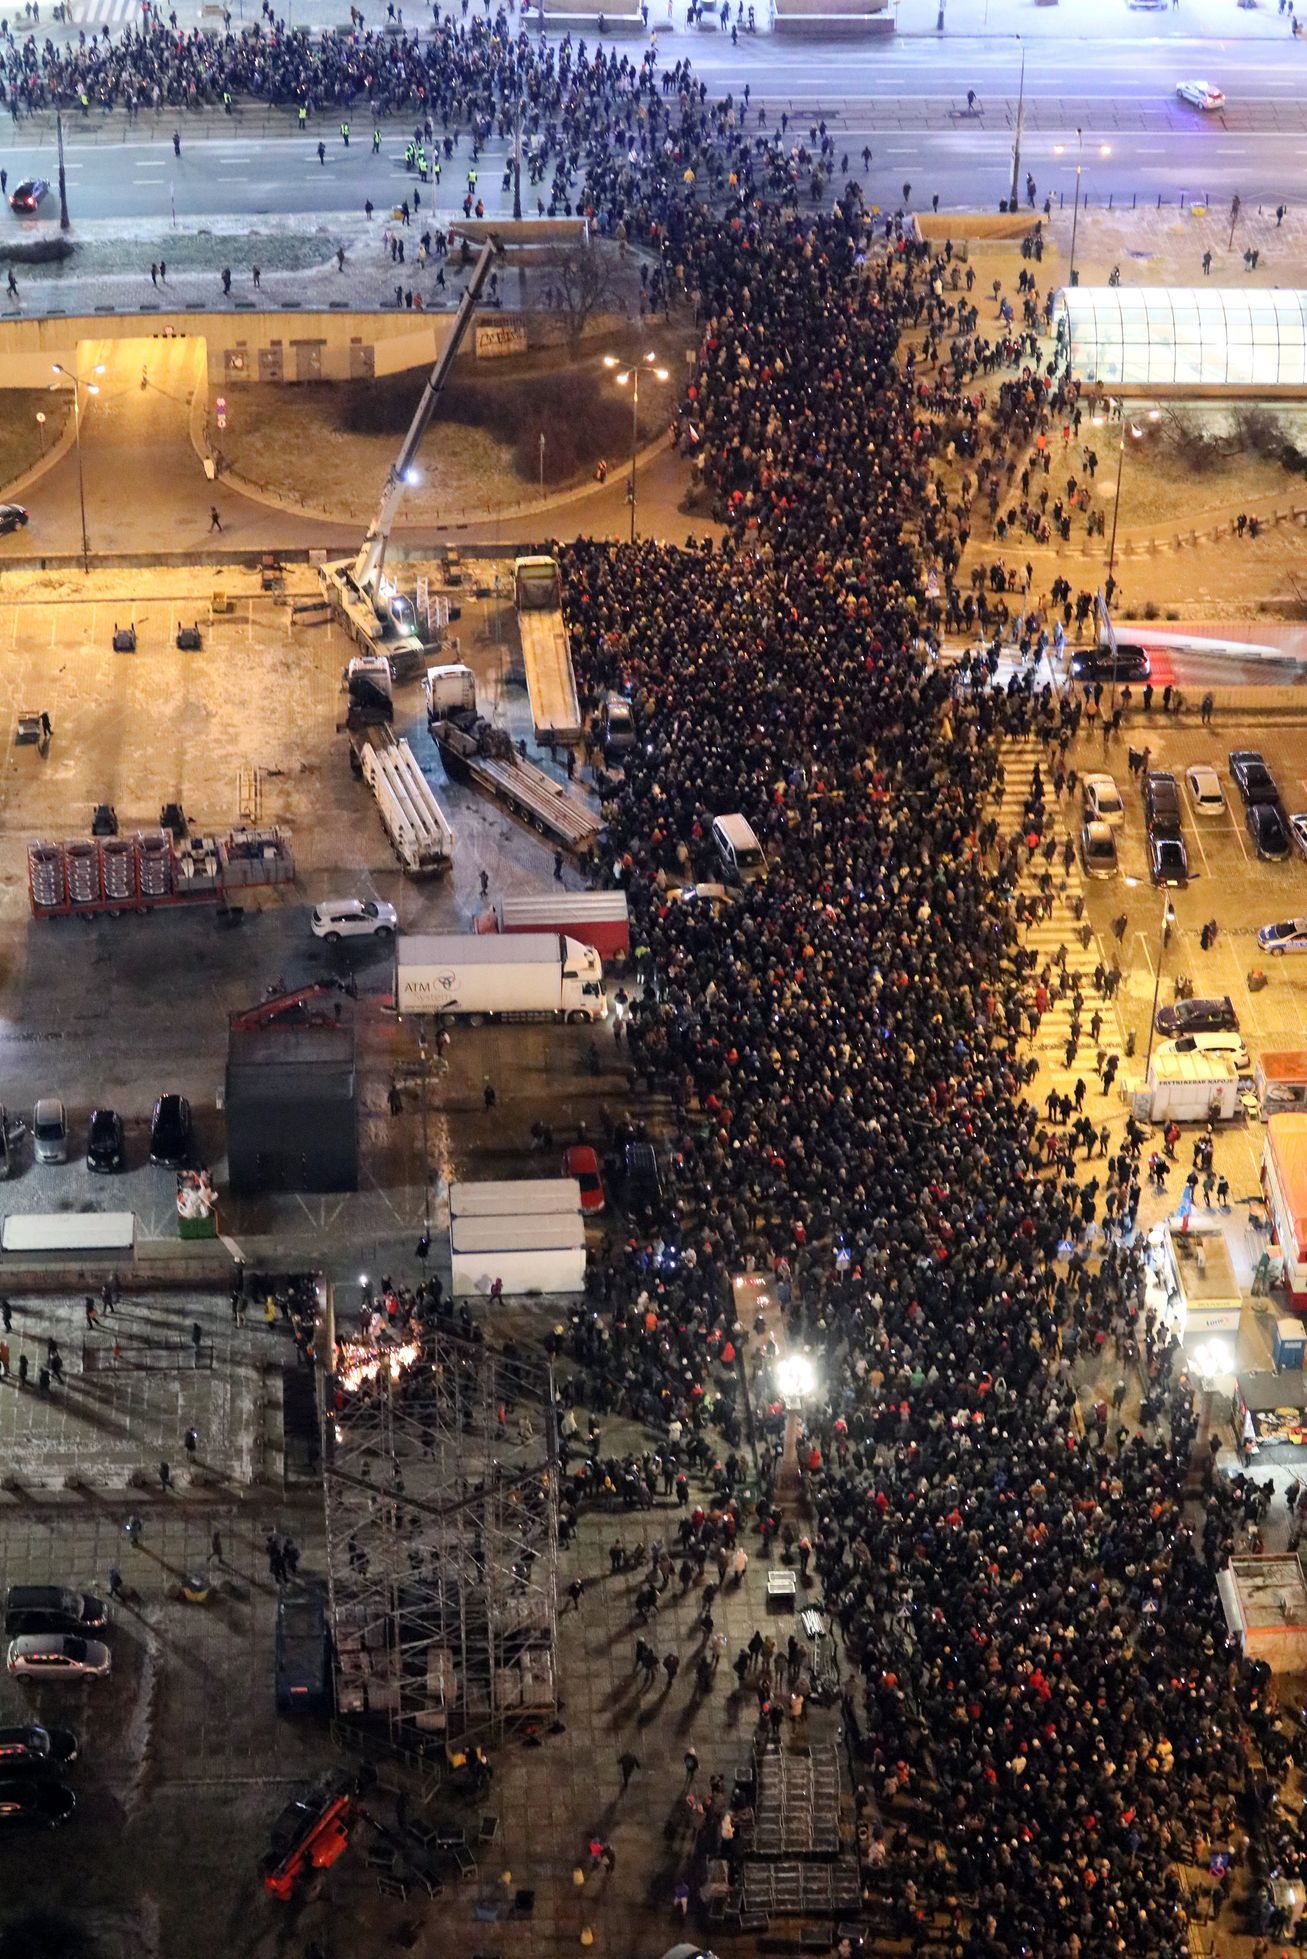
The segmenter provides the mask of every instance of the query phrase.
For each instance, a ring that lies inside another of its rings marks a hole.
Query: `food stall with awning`
[[[1283,1284],[1293,1311],[1307,1314],[1307,1111],[1273,1114],[1267,1122],[1261,1169],[1261,1183],[1271,1223],[1273,1282]]]

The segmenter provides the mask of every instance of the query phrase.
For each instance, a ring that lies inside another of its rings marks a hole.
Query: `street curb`
[[[470,513],[463,517],[435,522],[399,519],[395,531],[444,533],[484,525],[496,526],[509,521],[529,519],[603,493],[609,486],[591,481],[554,496]],[[215,488],[226,483],[239,495],[285,514],[334,525],[363,525],[369,520],[327,512],[319,507],[286,499],[252,482],[226,466],[220,471]],[[636,453],[636,474],[672,443],[666,432]],[[204,456],[192,424],[192,440],[202,461]]]
[[[0,489],[0,501],[13,501],[23,491],[42,479],[72,448],[76,440],[76,418],[71,413],[67,418],[64,430],[43,456],[27,470]]]

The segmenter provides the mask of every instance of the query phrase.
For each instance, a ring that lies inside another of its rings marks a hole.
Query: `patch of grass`
[[[66,419],[71,412],[71,396],[68,390],[12,390],[0,390],[0,489],[13,482],[39,461],[59,439]],[[45,414],[44,430],[36,419],[37,413]]]
[[[528,500],[540,487],[542,434],[545,489],[558,490],[589,482],[601,457],[613,477],[623,472],[631,449],[631,396],[595,356],[568,366],[556,352],[542,352],[482,366],[469,359],[457,364],[418,456],[418,481],[405,499],[405,517],[412,522],[432,521]],[[347,515],[370,516],[421,392],[425,372],[412,370],[368,382],[243,386],[229,395],[229,424],[220,442],[225,464],[256,486]],[[678,387],[685,370],[678,349],[662,351],[669,380],[648,382],[641,392],[638,439],[642,445],[664,429],[679,401]]]
[[[525,487],[540,481],[540,436],[545,436],[544,479],[547,487],[561,487],[592,471],[601,456],[615,469],[629,453],[631,422],[630,391],[619,388],[600,361],[588,361],[576,368],[489,375],[465,362],[456,365],[427,438],[428,443],[451,429],[474,431],[512,455],[513,469]],[[323,389],[314,389],[315,398],[341,434],[403,436],[411,419],[423,378],[412,371],[367,382],[329,384],[330,398],[322,404]],[[666,424],[676,404],[671,381],[653,384],[642,392],[639,413],[639,441],[648,441]]]

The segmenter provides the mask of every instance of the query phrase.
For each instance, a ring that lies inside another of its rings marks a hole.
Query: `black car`
[[[1260,751],[1238,750],[1229,753],[1230,770],[1246,806],[1258,803],[1278,803],[1280,799],[1278,788]]]
[[[1181,831],[1181,809],[1178,787],[1174,774],[1164,771],[1149,771],[1144,779],[1144,799],[1146,819],[1150,830],[1160,835],[1179,837]]]
[[[70,1729],[33,1724],[0,1727],[0,1777],[6,1778],[23,1773],[44,1773],[63,1768],[76,1761],[79,1753],[78,1736]]]
[[[118,1114],[111,1109],[96,1109],[91,1114],[88,1125],[86,1160],[88,1170],[96,1172],[115,1172],[122,1169],[124,1161],[123,1124]]]
[[[5,1595],[4,1620],[5,1634],[11,1637],[60,1632],[87,1634],[99,1632],[107,1624],[107,1608],[99,1597],[68,1587],[49,1585],[11,1585]]]
[[[65,1785],[47,1778],[19,1777],[0,1779],[0,1830],[25,1827],[51,1828],[67,1820],[76,1808],[76,1796]]]
[[[321,1579],[309,1579],[279,1596],[275,1640],[275,1679],[276,1705],[283,1711],[310,1711],[327,1706],[330,1698],[330,1674],[326,1585]]]
[[[1151,668],[1148,654],[1142,646],[1118,642],[1115,651],[1106,645],[1080,650],[1073,654],[1070,664],[1070,677],[1080,681],[1145,681],[1150,677]]]
[[[151,1163],[171,1168],[183,1168],[189,1163],[193,1142],[193,1123],[190,1105],[186,1097],[176,1094],[165,1094],[157,1099],[152,1115],[149,1142],[149,1155]]]
[[[1162,1007],[1156,1014],[1157,1031],[1166,1036],[1229,1031],[1238,1031],[1238,1018],[1229,996],[1217,998],[1192,998]]]
[[[623,1165],[623,1179],[627,1206],[630,1211],[637,1213],[653,1213],[662,1209],[663,1189],[657,1154],[653,1146],[645,1141],[631,1141],[625,1147]]]
[[[50,186],[47,180],[36,178],[21,181],[9,195],[9,203],[12,210],[19,214],[29,214],[35,212],[49,192]]]
[[[1245,812],[1246,826],[1260,858],[1276,861],[1288,859],[1291,847],[1288,827],[1278,802],[1249,802]]]
[[[1159,886],[1181,887],[1187,883],[1189,872],[1186,849],[1181,837],[1158,834],[1150,830],[1148,838],[1148,854],[1150,874],[1153,883]]]
[[[18,503],[0,504],[0,535],[6,535],[28,524],[29,518],[27,510]]]

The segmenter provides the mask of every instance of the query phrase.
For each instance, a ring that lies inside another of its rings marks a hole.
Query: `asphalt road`
[[[1077,153],[1083,157],[1082,189],[1096,202],[1229,196],[1294,201],[1307,163],[1307,43],[1267,39],[1203,39],[1162,31],[1095,41],[1090,63],[1075,42],[1027,42],[1023,98],[1019,99],[1020,51],[1016,36],[903,37],[870,46],[757,37],[678,36],[663,59],[687,53],[715,95],[752,87],[750,117],[763,104],[770,126],[783,107],[797,135],[823,118],[874,196],[897,202],[904,179],[949,209],[1000,197],[1007,187],[1019,108],[1022,122],[1022,169],[1034,172],[1040,191],[1072,192]],[[252,110],[238,120],[198,118],[182,123],[182,156],[172,154],[172,117],[128,123],[120,116],[68,124],[68,189],[73,218],[156,228],[161,239],[176,218],[355,217],[369,198],[380,210],[413,185],[403,170],[400,124],[386,125],[381,157],[374,157],[357,109],[354,142],[346,150],[328,116],[305,142],[279,113]],[[26,174],[55,178],[54,131],[42,121],[21,124],[0,152],[11,182]],[[1197,72],[1226,90],[1226,110],[1208,116],[1177,101],[1175,82]],[[437,208],[448,214],[463,197],[466,141],[434,189]],[[479,189],[492,213],[498,204],[505,145],[495,142],[481,158]],[[978,94],[979,113],[965,110],[968,87]],[[864,143],[874,152],[869,170],[861,164]],[[325,165],[315,155],[319,135],[326,144]]]

